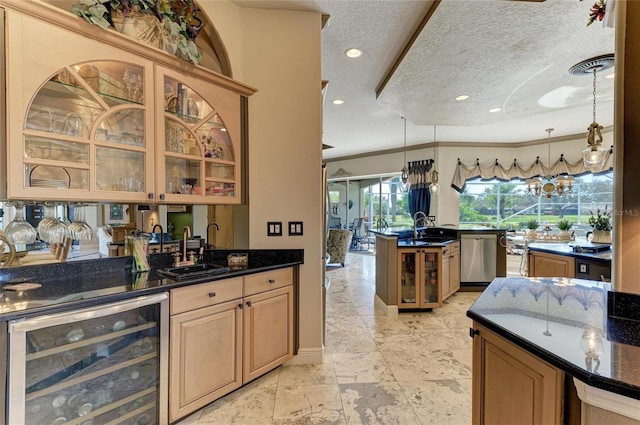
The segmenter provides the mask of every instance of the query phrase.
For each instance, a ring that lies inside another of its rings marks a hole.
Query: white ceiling
[[[599,23],[586,27],[591,2],[575,0],[520,1],[516,0],[442,0],[395,69],[377,98],[376,92],[432,5],[434,1],[386,0],[234,0],[240,6],[317,11],[332,16],[322,35],[322,78],[329,81],[324,102],[323,143],[334,147],[323,151],[325,159],[403,147],[403,116],[407,118],[407,147],[434,141],[434,125],[437,126],[437,141],[478,142],[515,142],[546,139],[545,128],[554,128],[553,137],[585,134],[592,117],[592,76],[572,76],[568,71],[571,66],[585,59],[614,52],[614,30]],[[613,124],[613,79],[605,79],[612,69],[597,75],[597,121],[606,127]],[[343,54],[350,47],[359,47],[364,53],[359,59],[349,59]],[[454,99],[461,93],[471,97],[461,103]],[[345,102],[335,106],[331,101],[338,98]],[[490,108],[503,108],[499,113],[489,113]]]

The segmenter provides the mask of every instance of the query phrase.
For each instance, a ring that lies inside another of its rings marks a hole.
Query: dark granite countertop
[[[172,258],[170,253],[150,255],[151,271],[142,273],[131,273],[132,257],[120,257],[0,269],[0,321],[5,321],[93,306],[149,294],[166,291],[181,286],[239,276],[302,264],[304,251],[300,249],[292,250],[217,250],[205,251],[203,262],[227,266],[227,254],[236,253],[248,253],[248,264],[246,268],[189,280],[177,280],[166,278],[157,274],[158,269],[171,267]],[[41,284],[39,288],[22,291],[6,290],[7,285],[30,282]]]
[[[604,282],[564,278],[496,278],[466,313],[468,317],[588,385],[640,400],[640,318],[638,312],[640,296],[614,292],[610,292],[610,284]],[[596,347],[596,355],[588,354],[589,344]]]
[[[594,253],[584,252],[574,252],[574,247],[578,247],[582,246],[587,247],[593,245],[589,243],[580,244],[572,243],[531,243],[527,246],[529,250],[543,252],[588,260],[607,262],[610,262],[612,258],[612,252],[610,249]]]

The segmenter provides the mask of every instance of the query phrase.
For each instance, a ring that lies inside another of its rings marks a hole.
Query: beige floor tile
[[[365,353],[338,353],[332,355],[332,360],[334,364],[338,384],[357,383],[366,383],[386,381],[394,381],[395,379],[388,367],[381,353],[377,352],[369,352]]]
[[[389,425],[393,424],[412,425],[419,425],[420,422],[398,383],[394,382],[379,382],[377,383],[363,383],[341,384],[340,389],[347,424],[370,424]]]
[[[423,425],[465,425],[471,423],[471,404],[469,403],[471,387],[471,380],[444,380],[413,382],[403,385],[403,392]]]
[[[274,421],[283,421],[281,423],[319,423],[334,424],[344,423],[344,414],[338,385],[314,385],[312,386],[279,386],[277,390],[275,407],[273,417]]]

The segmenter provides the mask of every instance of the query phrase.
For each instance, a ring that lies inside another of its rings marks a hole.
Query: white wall
[[[458,159],[467,165],[472,165],[478,158],[482,165],[490,164],[497,159],[503,165],[507,166],[515,159],[522,163],[528,164],[534,162],[537,156],[546,164],[548,155],[548,143],[544,139],[535,144],[529,143],[516,147],[497,147],[493,145],[487,146],[472,144],[461,146],[438,146],[437,151],[437,161],[436,168],[439,172],[440,194],[432,199],[432,205],[431,214],[436,215],[436,224],[459,224],[459,194],[451,186],[455,169]],[[340,168],[352,174],[352,178],[380,175],[392,173],[399,175],[403,162],[403,152],[395,152],[394,153],[343,160],[326,160],[329,177]],[[556,161],[563,153],[566,160],[573,162],[581,159],[581,151],[587,147],[586,132],[584,136],[569,140],[556,141],[552,138],[550,156],[552,162]],[[434,147],[429,146],[418,149],[407,151],[407,162],[434,158]],[[603,134],[603,146],[609,146],[613,144],[613,131],[608,131]]]
[[[321,140],[322,123],[321,72],[321,17],[319,13],[240,8],[227,1],[201,3],[218,31],[228,51],[235,79],[259,89],[249,100],[249,244],[252,249],[304,248],[304,263],[300,268],[300,318],[299,323],[300,357],[314,362],[322,361],[321,293],[323,232],[322,227],[322,163]],[[278,221],[283,223],[283,237],[267,237],[267,221]],[[303,221],[304,236],[288,236],[288,221]]]

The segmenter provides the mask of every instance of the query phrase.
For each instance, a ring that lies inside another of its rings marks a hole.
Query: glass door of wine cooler
[[[91,425],[114,424],[146,425],[167,423],[168,294],[163,293],[93,308],[9,322],[9,390],[8,423],[37,425],[42,424]]]

